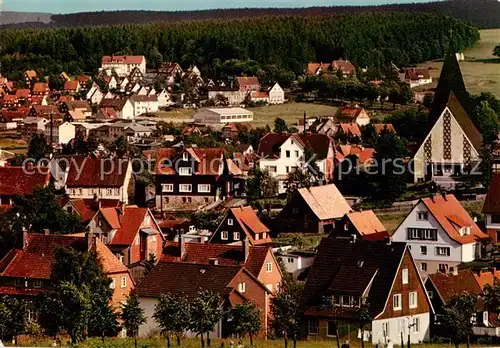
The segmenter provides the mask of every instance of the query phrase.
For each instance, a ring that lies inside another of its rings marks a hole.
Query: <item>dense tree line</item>
[[[233,59],[255,61],[262,65],[271,65],[297,73],[303,73],[305,61],[329,61],[343,57],[349,59],[358,67],[387,65],[391,62],[404,65],[442,57],[448,44],[451,30],[453,44],[460,50],[470,46],[479,39],[479,31],[469,23],[439,15],[398,13],[400,14],[372,14],[337,16],[297,17],[265,17],[236,20],[189,21],[176,23],[158,23],[143,25],[127,25],[100,27],[43,29],[4,30],[0,32],[0,61],[3,73],[13,80],[22,80],[20,74],[27,69],[35,69],[44,75],[65,71],[71,74],[95,71],[100,65],[101,56],[113,54],[145,54],[150,65],[161,55],[161,59],[177,61],[185,65],[195,63],[209,75],[218,76],[225,62]]]
[[[296,8],[255,8],[200,10],[196,11],[108,11],[52,15],[50,25],[39,21],[30,23],[28,25],[41,27],[46,26],[72,27],[79,26],[94,26],[106,23],[111,25],[137,23],[136,24],[164,21],[173,22],[186,20],[229,19],[248,17],[273,16],[279,15],[283,16],[292,15],[297,16],[358,14],[372,12],[423,12],[444,14],[469,21],[480,27],[495,28],[499,26],[500,10],[500,4],[495,0],[455,0],[451,1],[436,1],[427,3],[395,4],[375,6],[339,6]],[[17,23],[14,27],[26,27],[26,23]],[[44,14],[41,14],[43,22],[45,21]],[[6,17],[13,16],[7,12]]]

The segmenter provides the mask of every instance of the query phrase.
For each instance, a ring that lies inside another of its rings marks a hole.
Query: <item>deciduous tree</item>
[[[189,329],[190,323],[190,305],[187,296],[183,294],[162,294],[155,307],[155,311],[153,316],[158,325],[161,329],[167,340],[167,347],[170,348],[170,335],[176,335],[177,339],[177,345],[181,346],[181,340],[180,338],[183,332]]]
[[[202,348],[205,347],[204,333],[207,334],[207,345],[210,346],[209,332],[213,331],[214,328],[223,315],[223,311],[221,307],[221,298],[218,294],[205,290],[200,290],[196,298],[191,301],[190,310],[190,326],[191,330],[200,336]]]
[[[138,297],[134,294],[128,297],[126,302],[122,308],[121,318],[123,321],[123,326],[126,328],[128,335],[134,337],[134,344],[137,348],[137,338],[139,327],[146,322],[146,318],[143,309],[139,306]]]

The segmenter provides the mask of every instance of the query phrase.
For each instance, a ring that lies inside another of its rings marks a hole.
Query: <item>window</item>
[[[299,209],[297,208],[293,208],[292,210],[293,214],[297,214],[299,211]]]
[[[417,219],[420,220],[428,220],[428,212],[424,211],[420,212],[417,212]]]
[[[419,331],[419,319],[418,317],[414,317],[413,319],[412,328],[412,332],[414,333],[418,333]]]
[[[415,308],[417,308],[417,292],[410,292],[409,295],[409,307],[410,309]]]
[[[234,221],[233,220],[232,218],[228,218],[227,224],[229,225],[227,226],[233,226]]]
[[[407,238],[410,240],[432,240],[436,241],[437,239],[437,229],[412,228],[408,228],[407,231]]]
[[[426,272],[427,270],[427,263],[421,263],[421,271],[422,271]]]
[[[270,273],[271,271],[272,273],[272,263],[268,262],[267,264],[266,262],[266,272]]]
[[[431,300],[433,297],[433,291],[427,291],[428,296]]]
[[[24,283],[23,279],[16,279],[15,282],[15,286],[18,287],[24,287]]]
[[[42,281],[37,279],[35,280],[34,281],[34,287],[37,288],[41,288],[42,284]]]
[[[317,335],[318,333],[318,321],[314,319],[310,319],[308,322],[308,333],[311,335]]]
[[[184,152],[182,157],[183,161],[188,161],[188,153],[186,152]]]
[[[393,295],[393,309],[396,310],[401,310],[402,308],[402,295],[400,294],[397,294]]]
[[[262,234],[262,239],[266,239],[267,238],[267,234],[268,233],[264,232]]]
[[[99,220],[98,222],[98,226],[101,227],[105,226],[104,225],[104,220]]]
[[[191,197],[187,197],[187,203],[192,203],[192,198]]]
[[[179,191],[182,192],[192,192],[192,185],[190,184],[180,184],[179,187]]]
[[[117,188],[113,189],[113,191],[115,193],[113,193],[115,196],[120,194],[120,189],[118,188]]]
[[[110,288],[113,289],[115,289],[116,285],[115,282],[115,278],[111,278]]]
[[[233,235],[233,239],[236,240],[240,240],[240,232],[234,232]]]
[[[327,330],[327,336],[334,337],[338,336],[337,335],[337,325],[335,321],[328,321]]]
[[[242,282],[238,284],[238,290],[240,293],[244,293],[246,290],[246,283]]]
[[[209,193],[211,188],[210,185],[211,184],[198,184],[198,192],[203,193]]]
[[[295,157],[298,158],[299,156],[299,151],[297,150],[295,150]]]
[[[421,255],[427,255],[427,246],[422,246],[420,247]]]
[[[125,277],[121,277],[121,288],[125,288],[127,285],[127,278]]]
[[[106,194],[107,196],[111,196],[113,194],[113,190],[111,188],[107,188],[106,190]]]
[[[437,256],[450,256],[450,247],[436,247],[435,251]]]
[[[287,260],[288,263],[294,263],[295,259],[294,258],[290,258],[290,256]]]
[[[402,284],[408,284],[408,269],[403,269],[402,272]]]
[[[183,176],[187,176],[192,175],[192,168],[190,167],[183,167],[179,168],[179,175]]]
[[[443,273],[447,273],[448,267],[448,265],[446,264],[439,264],[438,267],[439,272]]]
[[[290,151],[288,150],[285,151],[286,155],[286,158],[290,158]]]
[[[285,168],[286,173],[289,173],[290,169],[289,165],[288,167],[287,165]]]
[[[260,239],[260,235],[259,234],[255,234],[255,240],[259,240]]]
[[[174,186],[173,184],[164,184],[160,185],[162,186],[162,192],[173,192]]]
[[[486,323],[484,324],[488,323],[488,311],[484,311],[483,314],[483,323]]]
[[[388,337],[390,334],[389,328],[390,330],[389,322],[384,322],[382,325],[383,335],[384,337]]]
[[[228,240],[228,231],[222,231],[221,235],[221,239],[224,240]]]

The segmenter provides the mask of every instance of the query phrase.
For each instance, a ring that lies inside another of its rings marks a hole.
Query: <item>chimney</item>
[[[242,245],[243,257],[244,258],[243,260],[246,264],[247,258],[248,260],[250,244],[247,237],[244,237],[242,241]]]
[[[50,230],[46,228],[47,229],[43,229],[44,235],[50,235]]]
[[[96,238],[93,232],[89,229],[86,232],[85,236],[85,240],[87,248],[88,252],[89,251],[95,248],[96,244]]]
[[[21,249],[25,249],[28,243],[28,231],[25,229],[24,228],[22,234]]]
[[[458,275],[458,267],[454,266],[456,267],[453,267],[452,274],[456,276]]]
[[[185,242],[185,241],[182,235],[180,234],[179,233],[178,241],[179,245],[180,257],[182,259],[184,257],[186,249]]]

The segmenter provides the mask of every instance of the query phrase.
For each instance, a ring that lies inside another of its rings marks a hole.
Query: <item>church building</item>
[[[464,176],[469,174],[478,164],[482,142],[482,136],[470,117],[471,113],[471,105],[469,96],[466,90],[462,74],[455,54],[451,52],[446,56],[433,103],[429,115],[429,132],[421,144],[414,157],[414,182],[433,181],[442,188],[452,189]]]

